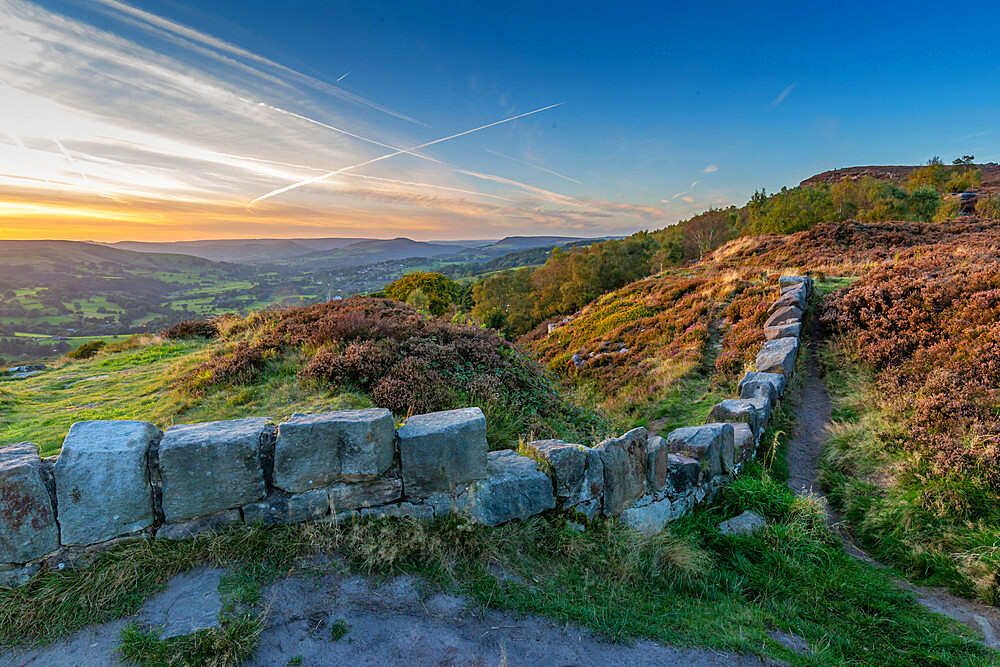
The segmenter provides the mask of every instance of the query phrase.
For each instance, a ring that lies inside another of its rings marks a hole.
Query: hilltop
[[[924,166],[885,165],[881,166],[872,165],[839,168],[822,172],[812,176],[800,182],[800,186],[812,186],[822,184],[832,184],[845,180],[857,181],[866,177],[885,182],[889,182],[902,185],[906,183],[910,176]],[[1000,164],[994,163],[970,164],[982,173],[982,183],[972,189],[977,192],[994,193],[1000,191]]]

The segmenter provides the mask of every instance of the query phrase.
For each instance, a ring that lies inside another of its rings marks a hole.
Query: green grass
[[[44,456],[58,453],[64,438],[73,422],[100,419],[136,419],[152,422],[162,429],[174,424],[257,416],[266,416],[281,421],[295,412],[318,412],[371,406],[370,397],[347,391],[331,391],[300,383],[295,376],[295,368],[285,365],[272,368],[254,385],[214,388],[198,396],[185,388],[181,380],[210,355],[215,344],[202,341],[161,341],[145,338],[133,349],[103,352],[88,360],[77,362],[63,362],[39,375],[23,380],[0,380],[0,446],[22,441],[33,442]],[[131,343],[123,341],[117,347],[129,347]]]
[[[180,667],[225,666],[238,664],[252,655],[263,627],[263,618],[252,614],[246,614],[238,618],[226,620],[220,628],[200,631],[191,635],[160,641],[156,633],[136,623],[128,625],[122,632],[118,649],[126,663],[148,667]]]

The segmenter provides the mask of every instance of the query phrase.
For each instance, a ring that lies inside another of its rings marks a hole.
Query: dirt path
[[[495,610],[482,610],[463,597],[441,593],[426,595],[419,580],[404,575],[377,585],[364,577],[312,572],[283,578],[263,591],[263,605],[268,612],[259,644],[246,667],[271,667],[295,664],[314,666],[407,664],[412,665],[536,665],[613,666],[650,665],[706,667],[763,667],[769,664],[754,657],[704,649],[673,647],[646,640],[620,644],[604,641],[585,629],[529,615],[517,615]],[[121,630],[130,619],[91,627],[40,648],[0,654],[0,667],[118,666],[122,664],[115,652]],[[330,631],[335,624],[347,630],[343,636],[334,640]]]
[[[820,337],[814,320],[812,329],[810,354],[803,370],[803,384],[796,412],[796,430],[788,446],[787,461],[789,465],[788,486],[798,494],[813,494],[823,502],[831,526],[843,540],[847,553],[879,567],[887,567],[872,558],[856,544],[845,525],[829,505],[817,480],[820,459],[831,421],[832,402],[815,360],[816,344]],[[985,645],[1000,651],[1000,609],[952,595],[946,589],[921,587],[902,579],[896,579],[898,585],[912,592],[920,603],[934,612],[946,615],[964,624],[982,635]]]

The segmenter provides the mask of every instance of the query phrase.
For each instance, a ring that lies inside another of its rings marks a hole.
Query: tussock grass
[[[252,655],[263,627],[263,618],[251,614],[245,614],[224,624],[219,628],[200,631],[188,636],[161,641],[155,633],[136,624],[129,625],[123,631],[118,649],[126,662],[147,667],[223,667],[238,664]]]

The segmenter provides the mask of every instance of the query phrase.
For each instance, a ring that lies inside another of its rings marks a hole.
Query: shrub
[[[983,197],[976,202],[975,209],[976,214],[981,217],[996,220],[1000,220],[1000,195],[993,195],[988,197]]]
[[[173,325],[161,333],[164,338],[171,339],[184,339],[200,337],[203,338],[213,338],[217,336],[219,331],[215,323],[210,321],[188,320],[183,320]]]
[[[437,316],[443,315],[448,309],[449,305],[455,302],[461,290],[460,286],[454,281],[440,273],[416,271],[404,275],[386,286],[383,291],[388,297],[408,304]]]
[[[77,360],[82,360],[91,358],[108,345],[104,340],[95,340],[83,344],[74,350],[67,353],[65,356],[70,359]]]

